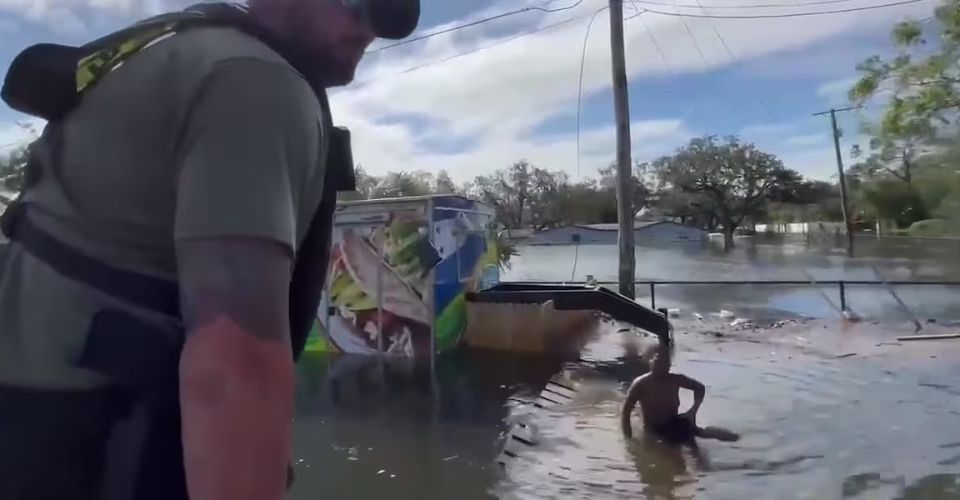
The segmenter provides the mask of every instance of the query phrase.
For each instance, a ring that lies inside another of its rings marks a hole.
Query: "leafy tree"
[[[898,55],[887,60],[875,55],[856,66],[862,76],[850,91],[850,98],[854,101],[860,103],[876,95],[879,91],[889,89],[893,91],[893,98],[882,120],[882,127],[886,133],[902,134],[916,128],[933,127],[955,121],[957,108],[960,104],[960,14],[960,0],[947,0],[936,9],[932,24],[922,24],[916,20],[898,23],[892,30],[892,38]],[[928,40],[933,35],[938,43],[935,49],[926,51]]]
[[[914,189],[900,182],[889,180],[881,180],[867,186],[864,191],[864,200],[875,209],[877,216],[883,219],[895,221],[898,227],[906,228],[915,222],[928,218],[928,212]]]
[[[29,152],[29,147],[22,147],[16,149],[5,156],[0,157],[0,192],[0,201],[5,205],[10,204],[17,193],[23,188],[25,169]]]
[[[432,193],[434,181],[431,173],[418,171],[416,172],[391,172],[379,180],[376,185],[371,191],[371,198],[386,198],[416,196],[424,196]]]
[[[875,177],[886,174],[898,179],[909,185],[912,184],[918,157],[926,151],[926,146],[934,139],[934,131],[926,121],[915,121],[909,124],[897,123],[887,123],[886,118],[879,128],[875,127],[864,127],[865,131],[873,135],[869,144],[871,153],[862,163],[862,168],[868,176]],[[852,148],[852,156],[859,159],[865,155],[858,144]]]
[[[800,178],[799,174],[785,168],[780,160],[773,155],[759,150],[752,144],[741,143],[735,136],[728,137],[722,142],[718,142],[716,136],[708,135],[690,141],[687,146],[677,149],[673,155],[660,158],[652,164],[662,186],[685,193],[700,194],[705,202],[701,207],[711,209],[722,226],[725,248],[732,248],[734,231],[749,217],[757,217],[763,215],[769,201],[794,198],[795,189],[794,185]]]
[[[652,200],[654,196],[653,179],[651,179],[651,166],[647,163],[635,162],[632,171],[631,185],[634,205],[633,212],[649,204]],[[600,180],[600,185],[607,192],[615,211],[616,209],[617,162],[613,162],[607,167],[599,170]]]
[[[436,177],[434,187],[434,193],[439,194],[456,194],[460,193],[460,189],[458,189],[456,185],[450,177],[447,171],[441,170]]]

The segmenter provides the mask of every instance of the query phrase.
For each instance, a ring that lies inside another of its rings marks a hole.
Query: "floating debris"
[[[751,320],[744,318],[737,318],[732,323],[731,321],[730,326],[736,327],[739,326],[748,325],[752,323]]]
[[[694,312],[693,314],[695,318],[699,321],[703,321],[704,319],[704,318],[700,313]]]
[[[453,455],[442,459],[442,461],[446,462],[449,461],[459,458],[459,455]]]
[[[735,317],[734,313],[728,310],[721,310],[718,314],[718,316],[722,319],[731,319]]]
[[[848,321],[856,323],[862,321],[862,319],[857,313],[850,309],[845,309],[842,313],[844,319]]]

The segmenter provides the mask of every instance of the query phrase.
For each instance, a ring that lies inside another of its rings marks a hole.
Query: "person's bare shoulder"
[[[631,384],[629,392],[634,393],[640,390],[649,384],[649,378],[650,374],[646,373],[634,379],[634,380]]]

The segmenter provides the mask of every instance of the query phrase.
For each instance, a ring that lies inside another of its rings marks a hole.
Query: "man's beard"
[[[329,50],[311,50],[307,49],[304,53],[306,67],[301,70],[308,72],[307,78],[325,87],[331,87],[347,85],[354,80],[357,65],[352,61],[337,57]]]
[[[332,43],[322,43],[320,39],[308,36],[315,28],[305,23],[306,17],[301,14],[298,9],[291,9],[287,21],[289,41],[292,49],[296,52],[299,63],[299,68],[311,82],[327,87],[342,86],[353,81],[358,63],[348,58],[346,50],[340,50]],[[345,56],[337,56],[338,52]]]

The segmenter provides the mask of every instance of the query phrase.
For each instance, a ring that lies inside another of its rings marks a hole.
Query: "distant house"
[[[619,224],[609,224],[569,225],[534,233],[526,243],[532,245],[566,245],[579,243],[584,244],[617,244]],[[663,243],[701,241],[708,238],[708,233],[697,227],[687,226],[673,221],[661,220],[659,221],[638,221],[634,222],[635,240],[637,244],[652,243]]]

